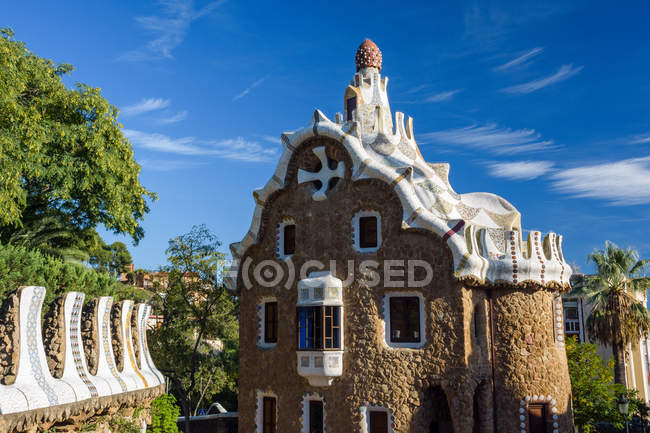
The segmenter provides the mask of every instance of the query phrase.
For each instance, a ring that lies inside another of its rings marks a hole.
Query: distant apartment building
[[[564,328],[566,337],[576,337],[579,342],[592,342],[598,345],[598,353],[603,359],[608,360],[613,356],[612,348],[590,340],[586,328],[587,319],[591,313],[592,307],[583,299],[577,297],[567,296],[563,296]],[[629,346],[627,350],[626,359],[626,379],[628,388],[635,388],[639,393],[639,397],[645,399],[646,402],[650,402],[650,360],[648,356],[650,343],[650,339],[642,338],[636,343]],[[638,300],[641,301],[647,306],[647,294]]]

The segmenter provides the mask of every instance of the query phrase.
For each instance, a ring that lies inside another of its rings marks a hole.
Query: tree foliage
[[[164,317],[162,325],[151,333],[151,353],[157,366],[171,381],[170,392],[176,397],[187,420],[192,413],[202,401],[208,401],[218,395],[232,394],[236,393],[238,341],[237,302],[227,291],[223,284],[225,254],[218,252],[219,242],[204,226],[195,226],[190,232],[170,240],[166,253],[169,263],[164,269],[168,274],[168,282],[160,286],[153,301],[156,312]],[[186,433],[190,428],[186,423]]]
[[[643,275],[649,260],[640,260],[637,252],[631,249],[622,249],[607,241],[605,250],[598,250],[588,256],[588,260],[593,261],[597,267],[597,275],[579,275],[575,277],[574,288],[571,295],[580,296],[592,305],[592,311],[586,322],[589,338],[612,347],[615,361],[615,371],[614,378],[617,383],[625,384],[625,349],[630,344],[637,344],[640,338],[648,335],[650,328],[650,315],[645,305],[638,298],[643,298],[650,285],[650,278]]]
[[[635,391],[628,391],[622,384],[614,383],[614,358],[606,362],[597,354],[597,346],[590,343],[580,343],[574,338],[567,338],[566,347],[568,366],[572,389],[574,422],[583,433],[596,432],[594,423],[610,423],[620,429],[623,425],[624,419],[618,409],[617,400],[621,394],[626,394],[630,400],[629,416],[639,416],[646,419],[648,409],[644,402],[638,398]]]
[[[13,39],[13,32],[6,29],[0,31],[0,242],[6,243],[15,230],[43,217],[58,219],[64,226],[84,230],[102,224],[114,232],[128,234],[137,241],[144,235],[140,222],[148,210],[147,199],[155,199],[155,195],[140,184],[139,177],[140,168],[134,160],[131,145],[123,135],[117,119],[118,110],[102,97],[100,89],[78,83],[74,89],[68,89],[62,81],[62,76],[71,72],[72,66],[65,64],[58,64],[30,53],[22,43]]]
[[[153,433],[178,433],[177,420],[180,415],[180,410],[176,403],[176,399],[171,395],[165,394],[155,399],[151,405],[151,411],[152,421],[151,426]]]
[[[46,307],[56,297],[67,291],[77,291],[85,293],[88,299],[100,296],[114,296],[116,300],[133,299],[137,302],[145,301],[150,295],[145,291],[124,286],[105,273],[100,273],[79,264],[69,263],[47,255],[21,247],[0,244],[0,303],[6,298],[7,294],[24,285],[38,285],[46,287],[47,291],[45,302]]]
[[[126,272],[128,267],[132,262],[132,258],[128,249],[124,243],[118,241],[108,245],[100,238],[90,251],[89,263],[97,269],[97,270],[107,272],[112,275],[116,276],[123,272]]]
[[[567,359],[572,390],[574,421],[576,425],[585,433],[593,431],[593,422],[620,422],[621,418],[616,405],[617,398],[625,390],[621,385],[613,383],[613,372],[614,362],[612,358],[606,363],[597,353],[597,346],[589,343],[579,344],[575,338],[568,338],[566,344]]]

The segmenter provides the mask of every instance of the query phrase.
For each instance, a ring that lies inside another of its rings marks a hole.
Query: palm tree
[[[80,233],[75,232],[73,229],[67,226],[59,219],[53,216],[45,215],[36,219],[25,221],[22,228],[13,230],[6,238],[6,243],[38,251],[44,254],[59,258],[68,262],[81,263],[89,258],[88,252],[80,248],[76,244]]]
[[[627,345],[636,343],[650,331],[650,315],[647,308],[639,299],[639,295],[645,294],[650,285],[650,277],[645,277],[644,272],[650,260],[640,260],[637,252],[631,248],[622,249],[607,240],[605,250],[597,250],[588,256],[588,261],[593,261],[597,268],[597,275],[576,275],[572,295],[583,297],[587,303],[592,305],[592,311],[587,320],[587,328],[590,339],[612,347],[615,362],[614,381],[626,386],[625,375],[625,356]]]

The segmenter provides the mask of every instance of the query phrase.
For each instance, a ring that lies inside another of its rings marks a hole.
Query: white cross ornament
[[[345,168],[345,164],[342,162],[337,162],[335,169],[329,169],[328,162],[324,145],[313,149],[313,153],[317,156],[321,163],[321,167],[319,171],[315,172],[310,172],[300,169],[298,172],[298,183],[300,184],[308,182],[319,181],[321,182],[321,186],[312,196],[313,200],[318,201],[327,200],[326,193],[331,179],[336,178],[344,178]]]

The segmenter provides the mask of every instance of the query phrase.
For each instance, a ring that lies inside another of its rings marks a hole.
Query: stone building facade
[[[425,163],[415,140],[412,120],[397,112],[393,121],[387,94],[388,79],[381,76],[381,51],[368,39],[359,48],[356,57],[357,72],[344,94],[344,112],[331,121],[317,110],[306,128],[281,135],[284,149],[274,175],[265,187],[253,193],[257,207],[247,237],[230,247],[237,263],[227,284],[241,296],[240,338],[239,431],[244,433],[295,432],[361,432],[552,433],[572,431],[571,392],[564,347],[561,292],[567,289],[571,271],[562,256],[561,237],[551,233],[545,236],[533,231],[523,240],[519,211],[501,197],[485,193],[457,194],[448,182],[449,165]]]

